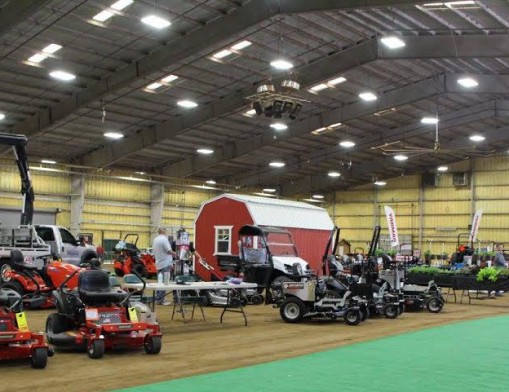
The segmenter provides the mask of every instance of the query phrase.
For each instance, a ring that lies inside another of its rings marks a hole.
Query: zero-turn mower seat
[[[99,304],[120,302],[126,298],[128,294],[125,291],[118,287],[112,288],[108,274],[104,271],[100,270],[84,270],[78,276],[78,290],[81,301],[86,305],[95,305]]]
[[[11,250],[8,265],[14,270],[18,272],[21,272],[25,270],[35,270],[38,268],[37,267],[33,265],[27,264],[24,262],[24,257],[21,251],[19,250]]]
[[[20,294],[15,291],[14,290],[5,288],[5,289],[0,288],[0,306],[10,307],[20,300],[21,298]]]

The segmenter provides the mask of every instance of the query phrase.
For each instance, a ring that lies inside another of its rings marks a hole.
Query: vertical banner
[[[399,239],[397,229],[395,214],[394,210],[391,207],[385,206],[385,211],[386,215],[389,234],[391,245],[392,247],[400,245],[399,244]]]
[[[483,210],[477,210],[475,214],[472,221],[471,230],[469,240],[469,244],[474,244],[472,243],[476,241],[480,223],[482,215]]]

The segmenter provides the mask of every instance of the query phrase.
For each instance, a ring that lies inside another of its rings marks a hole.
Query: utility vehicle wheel
[[[349,325],[357,325],[361,322],[362,316],[360,310],[350,309],[345,313],[344,318],[345,322]]]
[[[292,323],[297,323],[301,321],[303,317],[305,309],[304,303],[299,299],[295,297],[290,297],[285,299],[281,305],[280,310],[280,314],[282,318],[285,322]]]
[[[262,304],[264,300],[263,296],[258,294],[251,297],[251,303],[254,305],[258,305]]]
[[[244,297],[243,296],[240,300],[240,305],[243,307],[245,307],[248,303],[247,299]]]
[[[399,313],[400,315],[404,313],[406,309],[405,310],[405,305],[404,303],[400,303],[399,308]]]
[[[393,304],[389,304],[384,307],[384,314],[386,318],[390,319],[394,319],[398,317],[399,315],[399,306]]]
[[[240,307],[241,305],[241,299],[237,297],[233,297],[229,298],[229,306],[232,307]]]
[[[2,288],[7,289],[11,289],[17,292],[22,297],[24,296],[25,292],[24,288],[22,286],[19,282],[15,281],[8,281],[2,285]]]
[[[48,358],[48,350],[47,348],[39,347],[40,348],[35,348],[32,354],[31,359],[31,366],[36,369],[43,369],[46,367]]]
[[[48,342],[54,344],[50,335],[57,334],[64,332],[70,329],[70,325],[69,321],[65,316],[55,313],[48,315],[46,323],[46,333]]]
[[[142,277],[146,277],[147,273],[145,266],[142,264],[134,264],[133,267],[133,271],[134,271],[139,275]]]
[[[104,340],[100,339],[95,339],[90,346],[87,351],[88,356],[93,359],[99,359],[103,357],[105,350],[105,345]]]
[[[115,268],[114,271],[116,275],[116,276],[121,277],[125,276],[124,275],[124,271],[121,269]]]
[[[429,312],[434,313],[440,313],[444,305],[444,302],[438,298],[430,298],[426,303],[426,307]]]
[[[271,288],[271,286],[275,283],[291,282],[295,282],[291,278],[287,276],[281,275],[282,276],[277,276],[268,286],[266,290],[266,295],[268,303],[273,303],[274,301],[274,297],[273,292],[276,291]]]
[[[365,307],[364,307],[359,310],[361,315],[361,321],[365,321],[366,320],[370,317],[370,313],[369,308]]]
[[[159,354],[161,350],[162,346],[162,341],[160,336],[150,336],[145,340],[144,347],[144,348],[147,354]]]

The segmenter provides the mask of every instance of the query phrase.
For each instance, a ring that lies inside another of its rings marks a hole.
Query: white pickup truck
[[[53,225],[26,225],[15,228],[8,228],[0,227],[0,265],[10,257],[10,251],[14,249],[20,250],[23,254],[27,263],[32,264],[41,269],[44,265],[44,258],[53,256],[60,258],[65,262],[77,265],[97,257],[96,246],[82,244],[66,229],[62,227]]]

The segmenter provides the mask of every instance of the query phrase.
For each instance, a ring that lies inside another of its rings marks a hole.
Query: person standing
[[[503,247],[501,243],[496,246],[496,251],[493,262],[493,266],[497,268],[506,268],[506,263],[503,251]],[[499,291],[495,291],[495,296],[500,296],[503,294]]]
[[[154,239],[153,244],[153,251],[156,263],[157,274],[162,273],[170,273],[173,266],[173,258],[176,254],[171,248],[166,232],[166,227],[158,227],[158,236]],[[163,301],[167,292],[158,290],[156,293],[156,303],[160,305],[168,305],[171,303]]]

